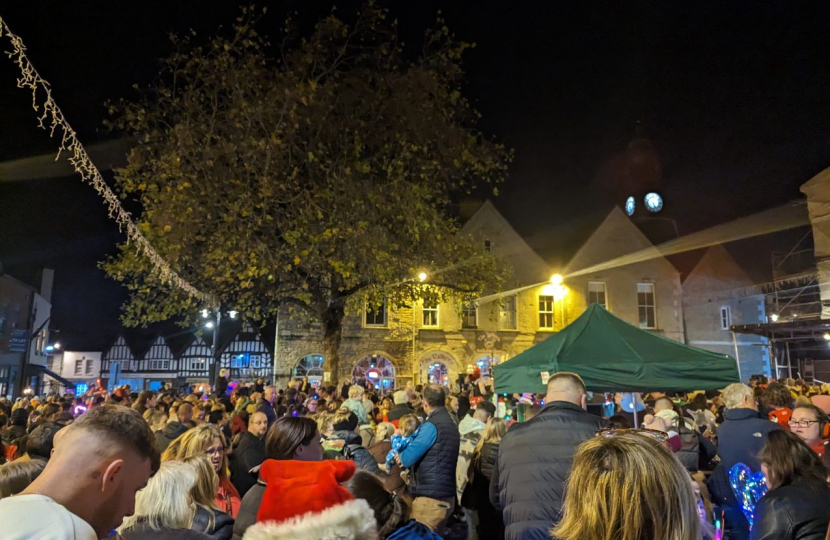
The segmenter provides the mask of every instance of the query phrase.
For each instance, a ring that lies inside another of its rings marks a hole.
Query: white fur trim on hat
[[[377,526],[373,511],[366,501],[361,499],[355,499],[317,513],[310,512],[283,522],[261,522],[249,527],[243,536],[244,540],[377,540]]]

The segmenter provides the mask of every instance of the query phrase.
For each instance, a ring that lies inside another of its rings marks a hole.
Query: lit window
[[[603,282],[589,282],[588,287],[588,305],[595,303],[600,305],[607,310],[607,303],[606,284]]]
[[[731,319],[731,310],[729,306],[722,306],[720,309],[720,322],[722,330],[729,330],[732,324]]]
[[[554,321],[554,315],[553,311],[554,307],[554,297],[547,295],[539,295],[539,328],[548,330],[553,329]]]
[[[81,375],[83,372],[83,360],[79,360],[75,361],[75,372],[74,370],[75,375]]]
[[[640,328],[651,329],[656,329],[656,323],[655,294],[654,284],[650,283],[640,283],[637,285],[638,297],[638,302],[639,324]]]
[[[433,304],[424,304],[422,309],[423,317],[422,322],[422,326],[426,328],[437,328],[439,325],[439,308],[437,303]]]
[[[492,253],[493,245],[492,241],[488,239],[484,240],[484,249],[486,253]]]
[[[477,328],[477,307],[474,302],[470,302],[464,304],[462,308],[462,327],[467,328]]]
[[[387,306],[385,301],[378,306],[371,306],[367,304],[365,308],[365,314],[364,325],[367,327],[385,327],[387,320]]]
[[[499,324],[501,329],[512,330],[517,329],[517,296],[515,295],[505,297],[502,301],[499,312]]]

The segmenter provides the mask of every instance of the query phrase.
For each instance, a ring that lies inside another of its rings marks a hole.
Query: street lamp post
[[[217,375],[217,365],[221,363],[219,344],[219,335],[221,327],[222,317],[222,310],[220,305],[212,310],[208,309],[203,309],[201,313],[203,319],[210,319],[212,315],[214,320],[208,320],[204,326],[207,330],[212,330],[213,334],[211,357],[211,362],[208,369],[209,379],[209,385],[214,386]],[[226,313],[230,319],[236,319],[239,314],[237,310],[230,310]]]

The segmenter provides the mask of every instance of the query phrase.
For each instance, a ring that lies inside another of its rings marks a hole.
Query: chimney
[[[48,302],[52,303],[52,295],[54,276],[54,269],[44,268],[42,271],[42,276],[41,280],[40,293]]]

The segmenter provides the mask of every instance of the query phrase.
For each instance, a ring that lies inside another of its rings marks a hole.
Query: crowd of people
[[[578,374],[558,372],[549,378],[546,395],[495,395],[490,378],[466,376],[449,386],[430,384],[385,393],[355,384],[333,385],[294,380],[283,389],[258,381],[240,384],[221,373],[210,394],[193,389],[132,392],[128,386],[108,392],[96,388],[84,395],[0,400],[0,517],[4,539],[84,539],[272,540],[276,539],[433,540],[464,537],[468,540],[537,539],[582,540],[714,540],[825,539],[830,521],[829,453],[825,451],[830,437],[830,388],[754,377],[748,386],[737,382],[720,391],[639,395],[590,394]],[[737,466],[760,478],[767,493],[746,495],[730,473]]]

